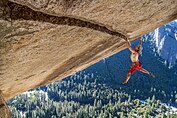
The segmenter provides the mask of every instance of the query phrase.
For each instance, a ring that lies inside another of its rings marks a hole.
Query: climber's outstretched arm
[[[127,46],[129,50],[133,53],[135,53],[135,52],[131,47],[131,45],[129,39],[127,41]]]
[[[141,36],[140,41],[138,45],[139,46],[143,45],[142,44],[142,38]]]

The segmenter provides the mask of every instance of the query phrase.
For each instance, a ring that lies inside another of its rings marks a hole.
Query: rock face
[[[172,0],[168,1],[164,0],[121,0],[117,1],[113,0],[40,0],[9,0],[11,1],[1,0],[0,3],[0,79],[0,91],[1,89],[6,100],[27,90],[34,88],[62,79],[95,63],[102,59],[107,57],[126,48],[126,38],[128,38],[132,41],[162,25],[177,18],[177,0]]]
[[[0,93],[0,118],[12,118],[12,115],[9,109],[6,105],[5,100],[3,98],[1,90]]]

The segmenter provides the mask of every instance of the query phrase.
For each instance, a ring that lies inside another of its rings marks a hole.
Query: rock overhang
[[[3,16],[0,20],[1,31],[0,54],[1,52],[0,61],[0,87],[6,99],[8,99],[27,90],[34,88],[62,79],[95,63],[102,59],[107,57],[126,48],[126,37],[133,41],[148,32],[168,22],[177,18],[177,1],[174,0],[168,1],[163,0],[159,1],[145,0],[141,1],[137,0],[133,1],[127,0],[118,1],[116,2],[112,0],[109,1],[101,0],[96,1],[92,0],[86,0],[82,1],[78,0],[61,0],[57,1],[53,0],[37,0],[35,1],[31,0],[27,1],[21,0],[2,0],[2,6],[6,9],[1,9]]]

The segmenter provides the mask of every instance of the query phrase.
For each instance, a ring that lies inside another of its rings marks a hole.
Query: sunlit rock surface
[[[122,0],[118,1],[110,0],[52,0],[9,0],[11,1],[3,0],[0,3],[0,61],[0,89],[5,97],[5,99],[8,99],[27,90],[58,80],[62,79],[95,63],[102,59],[107,57],[126,48],[126,36],[132,40],[136,39],[160,26],[177,18],[177,0],[172,0],[168,1],[164,0],[159,1],[147,0],[139,1],[141,0]]]
[[[11,118],[12,116],[12,115],[9,109],[6,105],[4,98],[1,91],[0,92],[0,118]]]

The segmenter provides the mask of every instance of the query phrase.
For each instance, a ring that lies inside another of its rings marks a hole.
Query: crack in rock
[[[73,18],[65,16],[60,16],[62,17],[47,14],[39,11],[35,11],[30,8],[26,6],[11,2],[12,1],[8,1],[7,3],[8,4],[3,6],[8,6],[10,14],[10,19],[13,20],[30,20],[42,22],[48,22],[53,24],[64,25],[73,26],[84,27],[88,28],[102,32],[115,36],[117,36],[126,40],[127,38],[124,34],[111,29],[103,25],[99,25],[99,23],[94,23],[90,21],[83,20],[75,18]]]

